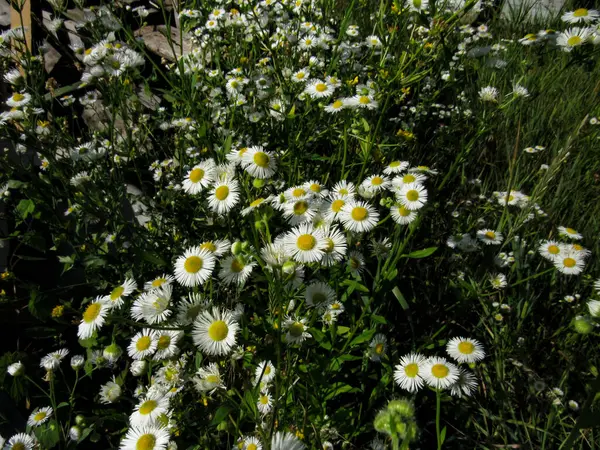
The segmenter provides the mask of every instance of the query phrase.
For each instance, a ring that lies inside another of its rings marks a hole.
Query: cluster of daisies
[[[425,385],[435,389],[449,389],[451,395],[457,397],[470,396],[477,387],[477,380],[474,374],[466,368],[460,367],[448,361],[442,357],[426,357],[417,353],[411,353],[401,358],[400,363],[395,367],[394,379],[401,388],[413,393],[417,392]],[[450,339],[446,346],[446,353],[459,364],[471,364],[484,360],[485,352],[482,345],[475,339],[458,337]]]
[[[551,30],[543,30],[537,33],[529,33],[518,41],[523,45],[528,46],[536,45],[542,43],[550,43],[559,47],[566,52],[570,52],[586,44],[596,45],[600,44],[600,12],[593,9],[579,8],[572,11],[565,12],[561,17],[562,21],[572,26],[564,31],[558,32]]]
[[[555,240],[545,240],[540,242],[538,250],[541,256],[554,264],[555,267],[562,273],[568,275],[578,275],[584,270],[586,258],[592,253],[577,242],[562,242]],[[572,228],[561,226],[557,228],[559,237],[573,241],[578,241],[584,238],[582,235]]]

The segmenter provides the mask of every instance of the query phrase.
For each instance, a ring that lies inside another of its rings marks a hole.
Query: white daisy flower
[[[480,89],[479,94],[479,96],[482,101],[494,103],[498,101],[499,92],[497,88],[491,86],[487,86]]]
[[[262,445],[260,441],[257,437],[248,437],[244,438],[245,445],[244,450],[262,450]]]
[[[373,48],[380,48],[382,45],[380,38],[374,35],[371,35],[366,37],[365,42],[368,47]]]
[[[190,293],[188,298],[182,298],[177,307],[177,322],[183,325],[189,325],[195,320],[199,313],[207,307],[209,303],[198,293]]]
[[[175,279],[173,276],[167,274],[163,274],[145,283],[143,289],[147,291],[160,288],[164,286],[171,285]]]
[[[220,215],[223,215],[227,213],[236,205],[239,200],[239,185],[237,181],[233,179],[226,178],[220,180],[214,184],[208,196],[209,205],[213,211]]]
[[[210,355],[227,355],[236,344],[236,334],[239,329],[238,323],[232,319],[232,312],[227,310],[222,311],[217,308],[213,308],[212,311],[204,311],[195,319],[192,333],[192,337],[195,345],[202,351]]]
[[[27,93],[14,93],[6,102],[7,106],[11,107],[12,108],[16,108],[27,105],[31,100],[31,95]]]
[[[18,433],[10,438],[4,447],[4,450],[33,450],[37,443],[35,438],[25,433]]]
[[[556,44],[560,47],[562,47],[563,51],[570,52],[576,47],[580,46],[586,43],[592,34],[592,30],[589,28],[585,28],[573,27],[558,34],[556,40]]]
[[[330,104],[324,107],[324,111],[326,112],[335,114],[342,110],[346,107],[348,102],[347,99],[343,98],[338,98]]]
[[[458,398],[462,398],[464,396],[471,396],[477,387],[477,379],[474,374],[470,371],[459,367],[458,380],[451,386],[450,395]]]
[[[417,213],[408,209],[403,205],[393,205],[390,211],[392,219],[395,222],[401,225],[405,225],[409,224],[414,221],[417,217]]]
[[[113,381],[110,381],[101,386],[100,392],[99,394],[100,398],[100,402],[104,404],[110,404],[115,403],[121,398],[122,390],[119,384],[116,383],[113,377]]]
[[[285,340],[288,344],[301,344],[305,339],[313,337],[307,332],[308,328],[306,325],[307,319],[303,318],[299,319],[294,317],[287,317],[283,324],[283,329],[286,331]]]
[[[214,181],[215,175],[215,168],[213,160],[206,160],[194,166],[188,173],[182,183],[182,187],[185,193],[194,195],[200,192]]]
[[[428,194],[426,189],[422,185],[415,183],[410,183],[408,184],[404,184],[400,189],[397,194],[397,200],[408,209],[412,211],[419,209],[423,207],[427,201]]]
[[[303,199],[283,204],[283,215],[289,223],[293,226],[305,223],[311,221],[317,213],[314,203],[308,200]]]
[[[562,21],[572,24],[582,22],[587,23],[591,23],[600,19],[600,14],[597,10],[582,8],[578,8],[577,10],[565,12],[561,17]]]
[[[323,282],[319,281],[312,281],[307,287],[305,291],[305,301],[307,306],[319,307],[323,305],[333,303],[336,299],[336,294],[334,290],[327,284]]]
[[[478,230],[476,234],[478,239],[482,242],[487,245],[496,245],[501,244],[503,240],[503,236],[501,233],[488,229],[482,229]]]
[[[27,422],[27,426],[33,427],[38,426],[44,423],[49,419],[52,414],[53,410],[51,407],[44,407],[40,408],[36,408],[30,415]]]
[[[158,425],[150,425],[152,426],[130,427],[124,439],[121,443],[120,450],[166,450],[170,437],[168,429]]]
[[[398,192],[404,185],[409,184],[421,184],[425,182],[427,178],[425,175],[418,173],[405,173],[407,174],[397,176],[393,178],[391,182],[394,189]]]
[[[264,415],[268,414],[272,409],[273,405],[272,396],[267,392],[261,392],[260,394],[259,392],[259,397],[257,403],[257,407],[260,413]]]
[[[179,353],[179,349],[177,345],[183,334],[183,332],[175,330],[156,330],[155,335],[157,344],[156,349],[156,353],[154,354],[153,359],[158,361],[172,358]]]
[[[384,334],[378,333],[373,338],[369,346],[369,359],[376,362],[380,361],[383,356],[386,352],[387,348],[387,339]]]
[[[156,335],[154,331],[150,329],[143,329],[143,330],[135,334],[128,347],[128,355],[135,360],[141,360],[151,355],[156,351],[157,343]]]
[[[25,370],[25,366],[20,361],[15,363],[11,364],[7,367],[7,373],[12,376],[15,377],[19,376],[24,374]]]
[[[426,384],[437,389],[443,389],[447,388],[457,381],[458,377],[458,369],[454,364],[447,362],[446,358],[436,357],[432,357],[426,359],[422,367],[422,376]]]
[[[585,262],[583,257],[577,252],[570,251],[566,251],[555,258],[554,258],[553,262],[555,266],[561,273],[569,275],[575,275],[579,274],[584,270],[585,266]]]
[[[276,370],[273,364],[269,361],[263,361],[259,363],[255,371],[255,384],[262,383],[260,382],[268,383],[274,379],[276,375]]]
[[[426,358],[418,353],[412,353],[401,357],[400,364],[396,365],[394,373],[394,380],[401,388],[413,393],[418,391],[423,385],[423,378],[422,376],[423,368]]]
[[[94,301],[87,306],[78,329],[78,337],[81,339],[91,338],[95,331],[99,330],[103,326],[107,313],[108,315],[109,308],[102,297],[97,297]]]
[[[378,108],[378,102],[374,99],[372,95],[357,95],[348,99],[348,105],[355,108],[361,108],[366,109],[373,110]]]
[[[575,240],[581,240],[583,239],[583,235],[582,235],[572,228],[560,226],[558,228],[559,235],[563,237],[569,238]]]
[[[590,300],[587,302],[587,306],[591,316],[595,317],[596,318],[600,317],[600,301],[596,300]]]
[[[291,80],[298,83],[301,82],[305,82],[309,79],[310,75],[308,68],[304,68],[304,69],[299,70],[296,72],[291,76]]]
[[[310,224],[304,223],[293,229],[284,236],[284,243],[287,253],[298,262],[305,263],[317,262],[321,260],[324,254],[324,250],[328,244],[322,230],[316,229]]]
[[[384,174],[389,175],[400,173],[404,172],[409,166],[409,162],[405,161],[394,160],[389,163],[383,171]],[[415,181],[414,179],[413,182]]]
[[[312,98],[323,98],[330,97],[334,91],[334,87],[327,83],[321,80],[317,79],[312,79],[307,85],[304,91],[306,93]]]
[[[175,263],[175,277],[180,284],[187,287],[192,287],[203,284],[211,275],[215,264],[215,256],[207,250],[203,250],[198,247],[192,247],[185,251],[183,256],[178,257]]]
[[[304,444],[295,436],[288,432],[277,431],[273,436],[271,442],[271,450],[304,450],[305,448]]]
[[[353,198],[356,192],[356,189],[354,184],[345,180],[341,180],[334,186],[332,190],[332,194],[336,196],[350,199]]]
[[[332,194],[329,199],[322,203],[322,208],[321,213],[324,217],[327,222],[331,223],[335,221],[340,213],[347,200],[347,197],[336,196],[335,194]]]
[[[170,305],[173,287],[172,285],[164,285],[163,287],[147,292],[142,293],[135,301],[131,309],[131,316],[138,321],[143,320],[149,324],[155,324],[160,323],[168,319],[171,314]]]
[[[472,363],[480,361],[485,357],[485,353],[481,344],[481,343],[474,339],[457,337],[449,340],[446,346],[446,350],[449,356],[460,363]]]
[[[162,414],[166,414],[169,409],[169,399],[166,397],[156,392],[148,393],[144,399],[138,403],[130,417],[130,423],[132,427],[151,426],[157,424],[157,420]]]
[[[550,261],[552,261],[566,251],[564,244],[551,240],[544,240],[546,241],[541,241],[537,251],[541,254],[541,256]]]
[[[264,179],[270,178],[275,174],[277,167],[274,155],[269,152],[264,150],[262,146],[252,146],[242,155],[242,162],[245,170],[255,178]]]
[[[388,188],[391,184],[388,178],[384,176],[378,175],[372,175],[363,181],[362,186],[366,189],[370,190],[375,193],[379,192]]]
[[[192,379],[196,388],[200,392],[206,392],[213,393],[216,389],[225,387],[219,370],[219,366],[215,363],[210,363],[209,365],[198,369],[196,376]]]
[[[68,355],[69,351],[65,348],[52,352],[45,356],[41,359],[40,366],[48,371],[58,369],[63,359]]]
[[[325,267],[329,267],[343,260],[346,254],[347,248],[347,243],[345,234],[336,227],[328,227],[323,230],[324,237],[327,244],[324,250],[324,256],[320,263]]]
[[[232,255],[224,259],[221,264],[221,268],[218,275],[223,282],[228,285],[235,284],[239,286],[242,286],[250,275],[256,263],[248,258],[241,255],[237,256]]]
[[[493,288],[496,289],[501,289],[505,288],[508,284],[506,275],[499,273],[493,276],[490,276],[490,282]]]
[[[347,265],[352,275],[360,275],[364,271],[365,267],[365,259],[363,255],[359,252],[354,250],[348,254],[348,258]]]
[[[345,229],[356,232],[366,232],[371,230],[376,226],[379,219],[379,213],[370,205],[363,201],[357,200],[353,200],[347,202],[343,207],[339,217]]]
[[[116,287],[112,290],[110,294],[104,297],[104,301],[109,308],[120,308],[124,302],[124,298],[130,295],[133,291],[137,289],[137,284],[134,279],[128,278],[120,285]]]

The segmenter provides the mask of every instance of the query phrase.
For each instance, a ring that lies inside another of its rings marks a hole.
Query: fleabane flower
[[[129,428],[125,437],[121,443],[120,450],[166,450],[170,437],[168,429],[158,425],[152,425],[148,426],[134,427]]]
[[[426,360],[423,365],[422,376],[426,384],[437,389],[444,389],[449,387],[457,381],[459,372],[457,367],[453,364],[448,362],[445,358],[437,357],[433,357]]]
[[[128,296],[132,293],[137,289],[137,285],[134,279],[128,278],[120,285],[114,288],[109,295],[105,296],[103,299],[106,305],[110,308],[120,308],[124,302],[124,298]]]
[[[95,331],[99,330],[103,325],[108,312],[109,308],[102,297],[97,297],[94,301],[89,304],[83,314],[78,330],[78,337],[81,339],[86,339],[91,337]]]
[[[474,339],[458,337],[449,340],[446,346],[446,350],[449,356],[460,363],[472,363],[480,361],[485,357],[485,353],[480,342]]]
[[[379,220],[379,213],[370,205],[363,201],[357,200],[353,200],[348,202],[343,206],[339,217],[345,229],[356,232],[366,232],[372,230],[377,224]]]
[[[304,92],[308,94],[312,98],[323,98],[330,97],[334,91],[334,87],[327,83],[323,81],[318,79],[314,79],[309,82],[306,86]]]
[[[220,215],[223,215],[229,212],[239,201],[239,185],[237,181],[233,179],[225,178],[215,182],[208,196],[209,205],[213,211]]]
[[[192,287],[203,284],[211,275],[215,265],[215,258],[212,253],[199,247],[192,247],[185,251],[183,255],[176,259],[174,272],[176,280],[185,287]]]
[[[319,262],[323,257],[325,248],[327,245],[322,229],[315,229],[311,224],[303,223],[286,234],[283,241],[287,253],[298,262],[306,263]]]
[[[187,174],[182,183],[183,191],[189,194],[194,195],[199,193],[213,182],[215,177],[215,168],[213,160],[205,160],[199,164],[195,165]]]
[[[556,39],[556,44],[560,47],[562,47],[563,51],[570,52],[576,47],[578,47],[586,43],[590,37],[592,33],[590,28],[584,28],[574,27],[560,33]]]
[[[398,191],[396,196],[398,201],[409,210],[413,211],[419,209],[423,207],[427,201],[428,195],[427,190],[421,185],[417,183],[409,183],[403,185]]]
[[[148,329],[143,329],[143,330],[135,334],[128,347],[128,355],[135,360],[141,360],[152,355],[156,351],[157,345],[157,339],[154,330]]]
[[[270,178],[275,174],[277,167],[276,161],[274,155],[270,152],[264,150],[262,146],[254,146],[248,147],[247,151],[242,156],[242,165],[247,172],[255,178],[264,179]]]
[[[136,406],[130,417],[130,424],[135,427],[138,427],[157,424],[156,423],[159,416],[168,412],[169,406],[169,399],[166,397],[156,392],[151,392],[140,402]]]
[[[423,369],[426,358],[418,353],[411,353],[401,358],[400,363],[395,367],[394,374],[394,380],[401,388],[413,393],[418,391],[423,385]]]
[[[226,310],[221,310],[213,307],[212,311],[205,311],[199,314],[194,322],[192,336],[195,345],[202,351],[210,355],[216,356],[229,354],[236,343],[236,334],[239,329],[239,325],[233,318],[233,312]]]
[[[31,427],[35,427],[40,425],[44,423],[49,419],[52,414],[53,410],[51,407],[41,407],[43,408],[38,408],[31,413],[26,424]]]
[[[487,245],[497,245],[502,243],[503,239],[503,235],[499,232],[494,231],[489,229],[482,229],[477,231],[477,238],[482,242]]]

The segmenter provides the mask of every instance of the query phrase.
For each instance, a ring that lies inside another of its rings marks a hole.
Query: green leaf
[[[160,266],[165,266],[166,262],[160,257],[154,253],[153,253],[146,251],[142,251],[141,254],[142,258],[147,261],[155,265]]]
[[[348,333],[350,329],[349,327],[342,326],[338,326],[337,329],[337,334],[339,335],[343,335]]]
[[[57,405],[56,409],[59,409],[66,406],[69,406],[69,403],[67,402],[62,402],[58,405]]]
[[[215,413],[211,422],[210,421],[210,426],[215,426],[221,423],[229,414],[232,410],[232,408],[228,406],[224,405],[219,407]]]
[[[332,347],[332,345],[326,337],[326,335],[321,331],[315,328],[310,328],[308,331],[313,337],[318,344],[323,348],[329,351]]]
[[[372,316],[371,314],[371,320],[374,322],[381,324],[387,324],[387,323],[386,319],[382,316],[373,314]]]
[[[350,294],[355,290],[357,290],[361,292],[368,293],[369,289],[365,286],[360,283],[356,280],[344,280],[341,284],[348,287],[349,294]]]
[[[402,307],[405,311],[409,309],[409,306],[399,288],[397,286],[393,288],[392,292],[399,302]]]
[[[26,218],[35,211],[35,205],[33,201],[28,199],[24,199],[19,202],[19,203],[16,208],[16,210],[19,216],[24,219]]]
[[[332,388],[328,390],[328,392],[325,397],[325,400],[330,400],[339,395],[345,393],[355,392],[359,392],[361,390],[344,383],[339,382],[334,384]]]
[[[444,427],[441,432],[440,435],[440,444],[444,442],[445,440],[446,433],[447,431],[447,427]]]
[[[7,184],[7,187],[13,189],[17,189],[21,187],[26,185],[26,183],[16,180],[9,180]]]
[[[363,343],[372,339],[373,335],[374,335],[376,330],[372,329],[373,330],[369,330],[365,331],[361,334],[353,339],[350,343],[350,347],[352,347]]]
[[[418,259],[427,257],[434,253],[437,249],[437,247],[432,247],[424,249],[415,251],[410,253],[406,255],[402,255],[402,257],[409,258]]]

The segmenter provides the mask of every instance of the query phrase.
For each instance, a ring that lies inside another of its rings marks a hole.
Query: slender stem
[[[442,446],[442,440],[440,428],[441,405],[441,390],[437,388],[436,393],[436,424],[437,446],[437,450],[441,450]]]

